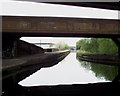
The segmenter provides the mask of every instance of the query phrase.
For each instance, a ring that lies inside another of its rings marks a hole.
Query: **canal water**
[[[40,86],[57,85],[65,85],[70,84],[68,85],[75,84],[84,84],[100,82],[109,82],[113,80],[117,74],[117,67],[111,66],[100,64],[96,64],[80,61],[79,58],[75,58],[77,57],[75,52],[71,52],[67,57],[57,64],[51,67],[46,68],[42,68],[25,79],[18,83],[23,86]]]

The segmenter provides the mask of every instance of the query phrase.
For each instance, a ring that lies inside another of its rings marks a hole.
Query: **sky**
[[[2,15],[6,15],[23,16],[40,16],[57,17],[64,17],[81,18],[91,18],[108,19],[118,19],[118,11],[112,10],[101,9],[85,7],[71,6],[62,5],[48,4],[43,3],[29,2],[23,1],[25,2],[20,1],[4,0],[2,0],[2,10],[0,14]]]
[[[12,16],[10,15],[17,16],[37,16],[42,17],[40,16],[53,17],[64,17],[81,18],[90,18],[107,19],[119,19],[118,16],[118,11],[109,10],[93,8],[89,8],[73,6],[59,5],[49,4],[41,3],[31,2],[27,2],[7,0],[0,0],[3,1],[2,4],[2,11],[0,11],[0,15],[8,15]],[[73,47],[80,38],[57,38],[59,37],[55,38],[49,37],[50,38],[44,37],[46,38],[38,37],[30,37],[32,38],[28,37],[29,38],[25,37],[21,39],[29,42],[36,42],[34,43],[40,42],[40,40],[43,42],[51,42],[53,43],[64,42],[71,46],[73,45]]]
[[[83,38],[78,38],[66,37],[68,38],[60,37],[23,37],[20,39],[28,42],[31,43],[41,43],[39,42],[44,43],[52,43],[56,44],[62,42],[69,45],[70,46],[76,46],[76,42],[81,39]]]

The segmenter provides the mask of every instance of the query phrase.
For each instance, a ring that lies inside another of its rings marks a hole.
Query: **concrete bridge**
[[[77,18],[49,17],[44,17],[16,16],[2,16],[2,34],[3,50],[5,50],[11,46],[13,49],[14,44],[20,37],[27,36],[34,36],[39,37],[37,36],[44,37],[42,36],[55,37],[100,37],[105,38],[107,37],[112,39],[116,44],[119,48],[118,47],[119,57],[120,55],[120,40],[118,39],[120,36],[120,20],[103,19],[99,19],[81,18]],[[120,77],[120,67],[119,69],[119,73],[115,80],[116,83],[106,83],[104,84],[103,82],[102,86],[99,84],[101,87],[97,86],[94,84],[91,86],[90,84],[86,86],[84,85],[79,85],[80,93],[77,86],[75,91],[74,88],[74,86],[68,86],[68,89],[65,85],[65,88],[60,86],[60,90],[56,91],[58,95],[59,94],[64,94],[62,93],[66,92],[66,94],[72,93],[70,94],[78,93],[87,96],[93,94],[91,95],[95,95],[101,93],[105,93],[107,96],[108,94],[114,96],[114,94],[120,93],[117,91],[113,91],[113,89],[118,90],[120,86],[119,82],[118,84]],[[6,96],[7,96],[20,93],[21,95],[21,91],[24,92],[27,90],[26,93],[31,95],[32,92],[34,94],[31,96],[38,96],[42,94],[41,89],[40,91],[39,87],[35,88],[26,88],[25,91],[23,87],[22,89],[14,80],[18,81],[18,80],[23,77],[19,74],[16,74],[19,76],[9,78],[4,81],[5,86],[4,87],[8,89],[8,92]],[[86,6],[97,7],[108,9],[119,10],[119,7],[114,7],[114,3],[108,4],[102,4],[102,6],[96,5],[92,3],[90,4],[84,4],[79,6]],[[47,88],[46,87],[44,91],[42,88],[43,92],[45,91],[48,94],[47,92],[51,93],[49,94],[54,94],[52,87],[48,87],[49,90],[46,91]],[[29,72],[21,73],[27,75],[29,74],[27,73]],[[7,70],[6,74],[9,73],[9,70]],[[55,91],[58,88],[54,88]],[[70,93],[68,90],[70,87]],[[86,93],[90,93],[91,94],[84,94]],[[61,90],[60,92],[61,88],[63,88],[62,91]],[[26,71],[27,67],[26,69],[23,69]],[[8,88],[8,84],[10,87]],[[29,73],[30,74],[34,73],[31,71],[33,73]],[[31,0],[34,1],[36,0]],[[39,69],[34,69],[37,70]],[[13,73],[15,72],[14,70]],[[87,92],[86,91],[87,88]]]
[[[27,36],[34,36],[39,37],[37,36],[44,37],[42,36],[55,37],[55,36],[59,37],[63,36],[64,37],[100,37],[105,38],[107,37],[112,39],[116,44],[119,48],[119,56],[120,54],[120,42],[118,38],[120,37],[120,30],[119,25],[120,27],[120,21],[118,20],[107,20],[99,19],[73,18],[65,18],[47,17],[31,17],[13,16],[3,16],[2,19],[2,24],[3,30],[2,28],[3,34],[3,47],[7,48],[12,45],[13,46],[15,41],[19,40],[20,37]],[[23,91],[23,88],[17,84],[18,82],[21,78],[19,79],[20,74],[17,74],[14,78],[12,77],[9,79],[5,79],[8,80],[9,81],[3,81],[6,83],[4,83],[4,87],[7,88],[6,86],[8,86],[8,83],[5,82],[11,81],[14,83],[9,83],[9,85],[14,88],[12,90],[8,88],[8,90],[13,93],[10,94],[13,94],[15,89],[16,90],[20,92]],[[114,82],[119,82],[120,76],[120,67],[118,73],[118,75],[114,80]],[[38,96],[40,94],[44,94],[40,92],[37,92],[37,95],[34,93],[36,93],[36,89],[33,88],[34,92],[30,94],[35,94],[34,96]],[[116,89],[115,88],[118,90],[119,86],[119,84],[117,84],[117,87],[113,87],[108,90]],[[23,75],[22,77],[26,76],[26,74],[28,75],[28,72],[24,73],[23,71],[22,75]],[[110,85],[106,85],[106,84],[100,89],[106,89],[105,86],[112,86]],[[86,87],[82,94],[84,94],[85,91],[86,93],[86,88],[89,89],[85,86],[84,86],[80,88]],[[70,90],[72,90],[71,92],[75,93],[74,92],[73,90],[74,86],[73,87],[72,85]],[[32,89],[31,87],[26,89],[27,91],[29,90],[33,90]],[[29,73],[30,74],[32,74],[34,72],[30,70]],[[93,86],[95,87],[96,85],[92,84],[94,85],[90,87],[94,89]],[[91,91],[91,94],[94,94],[94,91]],[[72,94],[70,92],[66,94]],[[70,87],[70,86],[68,86],[68,90]],[[39,86],[37,89],[39,90]],[[108,91],[105,93],[107,94]],[[37,69],[36,69],[34,70],[39,70]],[[17,82],[13,82],[13,81],[15,81]],[[24,69],[25,70],[28,68]],[[81,86],[80,84],[79,86]],[[89,84],[88,86],[90,86]],[[26,92],[28,93],[30,92]],[[118,93],[120,92],[116,92]],[[64,88],[63,89],[64,91]],[[79,93],[80,95],[80,92]]]
[[[98,19],[80,18],[72,18],[54,17],[33,17],[27,16],[29,17],[23,16],[3,16],[2,19],[2,24],[3,30],[2,28],[3,34],[6,33],[10,33],[17,34],[17,36],[46,36],[53,37],[55,36],[60,37],[60,36],[67,37],[119,37],[120,35],[120,27],[119,29],[120,24],[120,20],[102,19]]]

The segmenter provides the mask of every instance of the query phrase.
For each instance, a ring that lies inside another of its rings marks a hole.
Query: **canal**
[[[51,67],[46,68],[42,68],[25,79],[18,83],[23,86],[40,86],[55,85],[59,85],[82,84],[94,83],[101,82],[109,82],[113,80],[117,74],[117,67],[113,66],[111,66],[100,64],[96,64],[83,61],[80,61],[75,52],[71,52],[66,58],[57,64]]]

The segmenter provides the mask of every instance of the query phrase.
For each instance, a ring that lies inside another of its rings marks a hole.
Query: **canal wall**
[[[41,54],[36,54],[23,57],[16,58],[15,60],[25,61],[27,62],[19,63],[19,64],[16,62],[12,62],[12,60],[14,61],[14,59],[8,59],[4,60],[3,63],[3,79],[2,77],[3,85],[3,90],[5,95],[3,96],[17,96],[19,94],[15,92],[18,92],[19,90],[18,82],[24,79],[28,76],[44,67],[50,67],[55,65],[66,57],[70,52],[71,51],[60,51],[58,52],[49,52]],[[17,95],[13,95],[13,94],[17,94]],[[21,90],[24,88],[20,89]],[[9,95],[6,95],[7,94]]]
[[[31,44],[27,42],[20,40],[18,40],[14,42],[14,55],[17,57],[28,55],[35,54],[39,54],[44,53],[44,49],[33,44]]]

